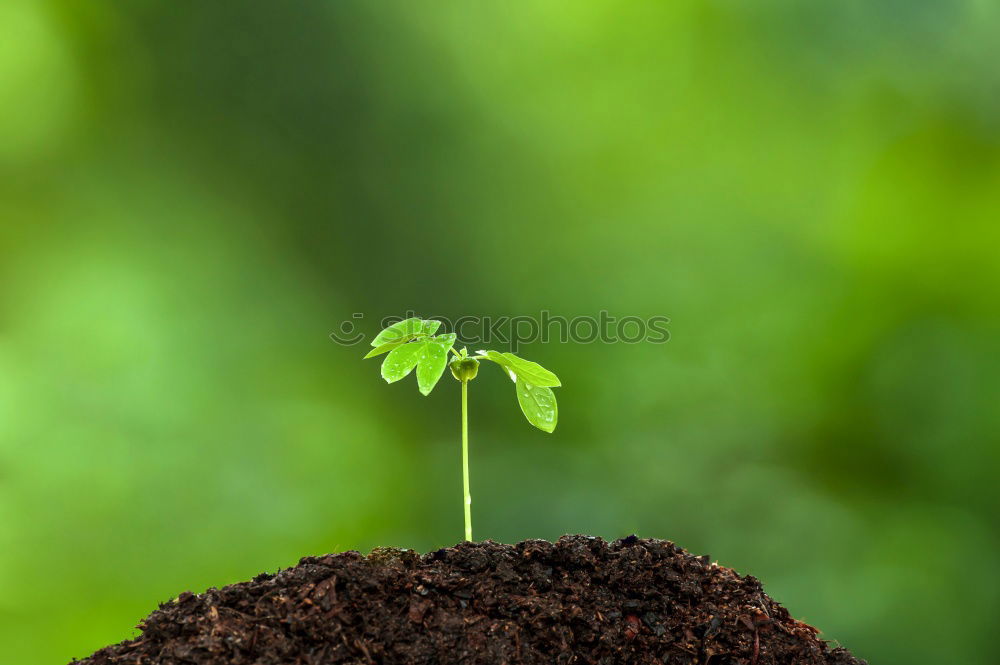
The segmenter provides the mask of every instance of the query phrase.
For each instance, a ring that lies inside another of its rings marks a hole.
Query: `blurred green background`
[[[510,542],[577,532],[666,538],[760,579],[792,613],[874,663],[993,663],[1000,608],[1000,421],[1000,6],[983,0],[844,2],[747,1],[462,3],[66,1],[3,0],[0,14],[0,663],[58,663],[136,634],[132,627],[162,600],[291,565],[302,555],[394,544],[425,551],[454,543],[462,536],[457,384],[446,377],[429,399],[419,396],[412,378],[387,388],[361,347],[338,347],[327,336],[356,311],[368,336],[387,315],[561,315],[670,316],[667,345],[532,344],[522,352],[560,374],[561,424],[551,437],[526,425],[500,372],[483,372],[471,391],[475,536]]]

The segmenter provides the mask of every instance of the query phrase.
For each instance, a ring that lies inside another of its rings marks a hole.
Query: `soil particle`
[[[139,638],[101,649],[79,665],[283,665],[374,664],[441,665],[446,664],[731,665],[865,665],[842,648],[831,649],[814,628],[791,618],[786,610],[764,593],[759,581],[691,555],[670,542],[629,537],[611,543],[589,536],[565,536],[555,543],[533,539],[511,546],[493,542],[465,543],[421,556],[410,550],[378,548],[367,557],[355,552],[303,558],[296,567],[197,595],[187,592],[164,604],[139,625]]]

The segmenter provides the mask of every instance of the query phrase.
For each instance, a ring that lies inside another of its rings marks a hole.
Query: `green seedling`
[[[424,395],[429,395],[443,374],[447,365],[456,380],[461,383],[462,451],[465,527],[465,539],[472,541],[471,508],[468,444],[468,384],[477,377],[480,361],[485,360],[500,366],[515,385],[516,396],[522,412],[530,424],[548,433],[554,432],[558,416],[556,397],[551,388],[562,385],[557,376],[539,365],[510,353],[487,350],[470,356],[465,347],[456,351],[456,333],[436,334],[441,321],[410,318],[391,325],[382,331],[371,343],[374,348],[366,355],[365,359],[388,353],[381,366],[382,377],[390,384],[402,379],[415,369],[419,391]],[[449,351],[453,356],[449,362]]]

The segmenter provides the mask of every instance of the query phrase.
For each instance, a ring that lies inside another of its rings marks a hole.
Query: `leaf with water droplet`
[[[511,353],[502,353],[494,351],[479,351],[480,356],[501,365],[508,373],[513,382],[519,377],[524,378],[526,382],[536,386],[545,387],[561,387],[561,382],[555,374],[538,364],[519,357]]]
[[[421,351],[425,345],[424,341],[404,343],[390,351],[383,362],[381,368],[382,377],[389,383],[399,381],[410,373],[418,363]]]
[[[387,327],[378,334],[371,342],[371,346],[376,347],[387,343],[404,342],[425,334],[424,321],[417,317],[400,321]]]
[[[516,376],[511,369],[510,364],[506,358],[500,352],[489,350],[480,350],[475,357],[480,360],[485,359],[489,360],[499,365],[508,373],[509,377],[512,381],[516,381]]]
[[[428,339],[420,343],[425,347],[421,352],[416,371],[419,391],[424,395],[429,395],[441,377],[447,365],[448,353],[455,341],[456,335],[452,333]]]
[[[403,378],[416,368],[418,388],[422,394],[427,395],[431,392],[446,368],[448,353],[454,344],[456,337],[454,333],[433,337],[421,338],[398,345],[390,351],[382,366],[382,377],[391,384]]]
[[[503,357],[507,360],[511,369],[516,375],[532,385],[540,387],[560,387],[561,383],[557,376],[537,363],[523,359],[511,353],[502,353]]]
[[[534,426],[548,433],[553,432],[556,427],[558,418],[558,411],[556,399],[553,391],[549,387],[532,385],[519,376],[516,381],[516,391],[519,404],[527,420]]]
[[[384,354],[401,345],[416,339],[433,335],[441,325],[441,321],[433,320],[423,320],[415,318],[411,318],[392,325],[384,330],[373,340],[372,345],[376,347],[367,353],[363,358],[366,359]]]

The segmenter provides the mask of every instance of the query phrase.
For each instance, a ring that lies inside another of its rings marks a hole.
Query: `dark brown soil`
[[[376,549],[367,558],[355,552],[303,558],[296,567],[197,595],[186,593],[162,605],[141,624],[142,636],[101,650],[81,662],[90,665],[226,664],[231,665],[305,665],[391,663],[422,665],[457,663],[536,664],[819,665],[864,665],[842,648],[830,649],[813,628],[791,618],[785,609],[765,594],[759,581],[691,555],[670,542],[629,537],[612,543],[586,536],[565,536],[556,543],[532,539],[512,546],[491,542],[467,543],[421,556],[410,550]]]

